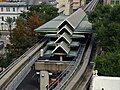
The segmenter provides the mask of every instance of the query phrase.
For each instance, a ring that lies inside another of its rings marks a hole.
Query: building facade
[[[119,77],[115,77],[101,76],[93,76],[92,84],[90,90],[120,90],[120,78]]]
[[[66,15],[67,15],[71,14],[73,10],[76,10],[81,7],[85,5],[86,1],[87,0],[55,0],[58,2],[57,6],[58,10],[59,8],[58,13],[62,13]]]
[[[120,0],[104,0],[104,5],[120,5]]]
[[[15,26],[15,21],[22,12],[22,11],[26,11],[27,10],[27,6],[25,2],[3,2],[1,3],[0,4],[0,30],[8,30],[9,29],[8,24],[6,21],[6,20],[8,17],[12,18],[13,22],[14,21],[12,25],[12,28],[16,27]]]

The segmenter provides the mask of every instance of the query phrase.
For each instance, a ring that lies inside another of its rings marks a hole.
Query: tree
[[[23,12],[18,19],[17,21],[16,19],[16,26],[12,31],[10,39],[11,45],[7,45],[7,52],[8,50],[6,58],[1,58],[5,60],[6,61],[2,62],[4,60],[1,60],[0,65],[2,64],[3,67],[5,67],[9,65],[13,60],[14,58],[18,58],[21,55],[32,46],[38,41],[38,36],[36,32],[33,30],[35,29],[42,25],[44,23],[52,19],[58,15],[57,10],[57,9],[52,6],[44,4],[41,4],[37,6],[31,6],[31,9],[30,7],[29,12]],[[12,25],[13,22],[11,18],[8,18],[8,20],[5,20],[8,22],[10,29]],[[8,64],[4,66],[4,62]],[[11,33],[11,28],[10,30]]]
[[[56,17],[57,15],[58,17],[58,12],[57,11],[59,10],[51,5],[48,5],[44,3],[41,3],[43,4],[32,6],[30,7],[29,12],[25,12],[20,15],[23,17],[23,18],[28,20],[28,19],[33,13],[37,13],[37,16],[38,14],[43,23],[47,22],[52,19]]]
[[[98,69],[98,73],[99,75],[114,76],[120,76],[120,51],[119,53],[118,51],[113,53],[109,52],[105,53],[97,57],[97,59],[95,60],[96,66],[97,71]]]
[[[95,11],[89,14],[89,18],[90,20],[93,24],[93,28],[95,31],[97,35],[96,38],[97,38],[98,46],[99,46],[103,49],[102,50],[103,53],[97,57],[95,61],[96,65],[96,67],[95,67],[98,71],[100,76],[101,75],[118,76],[120,76],[120,71],[119,73],[120,67],[120,23],[119,25],[120,21],[120,6],[115,6],[113,7],[109,6],[105,6],[99,5]]]
[[[12,18],[8,17],[7,18],[5,22],[8,24],[8,29],[10,33],[10,37],[11,36],[11,32],[13,23],[15,22]]]
[[[10,41],[12,43],[11,47],[14,49],[12,49],[13,51],[11,52],[14,52],[16,56],[19,56],[24,53],[27,49],[27,48],[31,47],[34,43],[34,41],[31,35],[31,31],[30,33],[28,26],[27,28],[27,23],[25,22],[23,18],[19,18],[16,22],[17,25],[16,28],[13,29],[13,32],[11,36]]]

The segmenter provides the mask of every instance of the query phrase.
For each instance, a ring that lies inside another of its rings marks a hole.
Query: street
[[[16,90],[39,90],[38,76],[37,76],[35,71],[33,70],[30,71],[30,72],[22,82]]]

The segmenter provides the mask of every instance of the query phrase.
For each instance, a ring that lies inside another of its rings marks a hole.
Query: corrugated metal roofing
[[[85,38],[85,35],[73,34],[71,38]]]
[[[47,34],[44,36],[51,37],[57,37],[57,34]]]
[[[82,21],[76,29],[79,30],[81,30],[92,29],[92,24],[88,21]]]
[[[54,53],[58,48],[62,48],[66,53],[67,55],[69,53],[70,49],[70,47],[69,49],[67,45],[63,40],[62,42],[57,45],[59,46],[55,46],[57,47],[51,52]]]
[[[74,46],[79,46],[81,44],[78,42],[73,41],[70,45],[71,47]]]
[[[58,27],[60,27],[64,22],[68,22],[75,31],[75,33],[77,33],[81,32],[79,33],[84,32],[91,32],[92,26],[92,24],[88,21],[87,20],[86,14],[81,8],[79,9],[75,12],[69,16],[61,15],[55,18],[48,22],[36,29],[34,30],[37,32],[44,32],[45,33],[46,32],[57,33],[59,29]]]
[[[58,34],[65,29],[66,29],[72,36],[73,32],[66,24],[62,29],[57,32],[57,34]]]
[[[61,15],[59,16],[58,16],[50,21],[41,26],[34,30],[37,32],[42,32],[44,29],[47,33],[47,31],[53,31],[51,30],[56,31],[57,30],[59,26],[64,20],[67,16]]]
[[[69,35],[68,34],[64,32],[61,36],[60,34],[60,37],[54,42],[56,43],[62,38],[63,38],[70,44],[72,40],[71,40]]]
[[[77,51],[70,51],[67,56],[69,57],[73,56],[71,57],[77,56]]]
[[[81,8],[79,9],[68,17],[66,20],[75,30],[76,28],[80,23],[86,15],[87,14],[83,11],[85,10],[82,10]]]

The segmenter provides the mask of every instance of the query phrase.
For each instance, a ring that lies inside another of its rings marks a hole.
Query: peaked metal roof
[[[63,38],[70,44],[72,40],[71,40],[69,35],[68,34],[64,32],[61,36],[60,34],[60,37],[54,42],[56,43],[62,38]]]
[[[77,29],[82,30],[88,29],[92,29],[92,24],[88,21],[82,21],[81,23],[77,28]]]
[[[79,9],[69,16],[61,15],[60,15],[48,22],[36,29],[34,30],[37,32],[55,32],[59,30],[58,28],[65,22],[69,23],[72,28],[75,29],[77,28],[84,18],[85,18],[86,14],[84,11],[85,10],[82,10],[81,8]]]
[[[87,14],[83,11],[85,10],[82,10],[81,8],[79,9],[75,12],[65,19],[65,21],[67,21],[75,30],[76,28],[79,24],[84,18],[86,15]]]
[[[64,41],[62,41],[62,42],[58,44],[59,45],[55,47],[55,49],[51,52],[54,53],[58,48],[62,48],[66,53],[67,55],[69,53],[70,49]]]
[[[72,36],[73,32],[66,24],[63,28],[62,26],[62,30],[61,28],[57,33],[58,34],[65,29],[66,29]]]
[[[60,15],[55,18],[44,24],[36,29],[34,30],[37,32],[45,32],[43,31],[48,32],[55,31],[56,32],[59,26],[65,19],[65,18],[69,17],[64,15]]]

